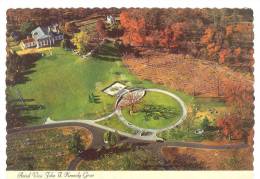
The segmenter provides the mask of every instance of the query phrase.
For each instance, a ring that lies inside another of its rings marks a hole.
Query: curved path
[[[69,123],[73,123],[75,122],[89,125],[94,127],[113,132],[117,131],[120,135],[131,138],[141,140],[147,141],[151,141],[162,140],[162,139],[156,136],[157,133],[166,130],[174,128],[178,125],[181,124],[186,117],[187,115],[187,111],[186,107],[184,103],[178,96],[173,93],[164,90],[158,89],[151,89],[153,88],[147,89],[136,88],[132,90],[141,90],[145,92],[156,92],[165,94],[173,98],[178,101],[181,106],[182,110],[182,115],[178,121],[176,123],[161,129],[147,129],[136,126],[127,121],[123,115],[122,114],[120,109],[118,105],[122,96],[132,91],[130,90],[129,90],[117,97],[116,103],[115,106],[115,111],[108,115],[94,120],[80,119],[65,120],[61,121],[57,121],[51,120],[49,117],[46,121],[45,124],[50,124]],[[134,129],[132,130],[136,131],[135,134],[132,134],[116,130],[116,129],[101,125],[96,122],[99,122],[110,118],[115,115],[116,115],[119,120],[125,125],[129,128]],[[145,132],[149,132],[148,134],[144,135],[142,134]]]
[[[88,129],[93,135],[93,140],[90,147],[93,148],[99,148],[103,146],[105,146],[105,144],[103,140],[103,135],[106,130],[86,124],[75,122],[71,122],[69,123],[47,124],[35,126],[18,128],[8,129],[7,130],[7,138],[11,135],[16,135],[20,133],[27,133],[34,132],[38,130],[48,129],[62,127],[82,127]],[[248,145],[244,143],[225,144],[223,145],[212,145],[204,144],[196,142],[169,141],[163,142],[147,141],[139,139],[129,138],[125,138],[125,141],[130,142],[146,142],[150,144],[154,144],[165,145],[175,147],[188,147],[192,148],[211,149],[237,149],[244,148],[248,147]],[[118,133],[123,137],[125,137],[125,136]]]
[[[156,135],[156,133],[158,133],[167,130],[172,129],[179,125],[186,119],[187,113],[187,109],[185,104],[183,101],[183,100],[173,93],[166,91],[167,90],[148,88],[150,89],[143,89],[144,91],[149,92],[155,92],[162,93],[169,96],[175,100],[179,103],[182,109],[182,115],[177,122],[164,128],[156,129],[152,129],[142,128],[135,125],[129,122],[128,121],[123,115],[120,108],[117,107],[119,101],[117,101],[115,114],[116,114],[119,120],[128,127],[139,131],[145,132],[149,132],[154,133],[151,135],[153,139]],[[121,95],[120,97],[122,97]]]

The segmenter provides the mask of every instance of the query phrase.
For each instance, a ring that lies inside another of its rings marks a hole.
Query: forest
[[[220,63],[242,63],[249,66],[253,66],[253,27],[252,22],[253,20],[252,11],[248,9],[175,9],[128,9],[120,13],[120,20],[121,24],[124,29],[124,34],[122,38],[124,44],[128,44],[134,46],[158,48],[166,48],[175,53],[182,53],[189,54],[197,58],[200,58],[217,61]]]

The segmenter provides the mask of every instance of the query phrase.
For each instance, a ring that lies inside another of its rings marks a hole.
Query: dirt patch
[[[189,56],[172,54],[164,52],[148,51],[150,52],[143,52],[139,58],[132,57],[124,58],[123,63],[135,74],[141,79],[145,80],[150,80],[156,83],[163,84],[169,87],[177,90],[184,91],[190,94],[198,96],[205,96],[210,97],[223,96],[224,90],[226,85],[231,81],[243,80],[243,81],[253,85],[253,81],[252,77],[250,73],[244,74],[246,73],[237,72],[226,66],[220,65],[216,62],[197,59],[195,59]]]
[[[174,168],[182,170],[192,169],[223,170],[253,170],[253,149],[249,147],[248,148],[240,149],[218,150],[200,149],[181,147],[164,147],[161,149],[161,153],[165,160],[167,160]]]

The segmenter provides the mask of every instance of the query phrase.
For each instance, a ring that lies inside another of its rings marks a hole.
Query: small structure
[[[106,18],[106,22],[109,24],[115,24],[116,20],[115,19],[112,15],[108,15]]]
[[[117,96],[122,93],[122,92],[126,90],[126,88],[125,90],[126,86],[118,82],[116,82],[112,84],[103,90],[103,92],[109,95],[113,96]]]
[[[204,132],[204,130],[202,129],[197,129],[197,131],[196,129],[194,133],[198,135],[202,135]]]

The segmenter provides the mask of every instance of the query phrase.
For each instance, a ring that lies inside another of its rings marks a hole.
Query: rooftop
[[[58,26],[59,25],[51,25],[53,26],[42,27],[40,26],[35,29],[31,32],[33,38],[37,40],[40,39],[48,38],[49,37],[56,34],[56,35],[59,34],[60,34],[60,32]]]
[[[37,40],[39,39],[43,39],[49,37],[50,37],[50,35],[48,31],[48,28],[44,27],[37,27],[36,29],[31,32],[33,38]]]

